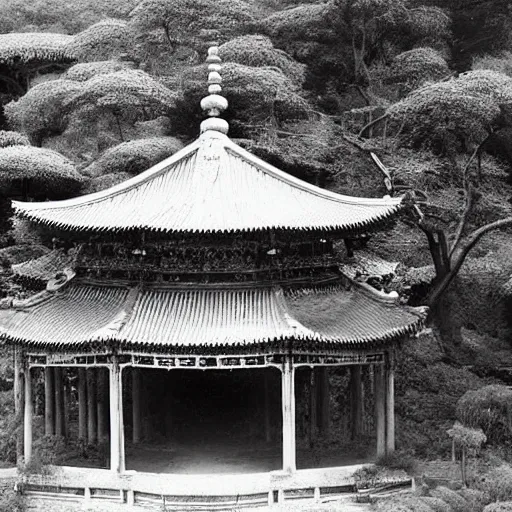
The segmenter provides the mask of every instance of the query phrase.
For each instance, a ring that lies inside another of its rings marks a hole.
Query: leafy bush
[[[297,62],[283,51],[275,48],[269,38],[259,35],[244,35],[231,40],[219,47],[219,56],[225,61],[233,62],[255,67],[275,67],[279,69],[288,77],[296,83],[301,84],[304,80],[305,66]]]
[[[65,81],[69,83],[80,85],[74,94],[68,96],[64,103],[64,108],[71,111],[86,108],[91,111],[97,111],[100,116],[105,109],[115,111],[123,117],[128,117],[143,109],[151,109],[155,116],[165,113],[175,104],[175,95],[169,89],[146,73],[139,70],[124,69],[119,71],[95,76],[84,82]]]
[[[17,66],[31,62],[44,63],[57,62],[61,63],[70,62],[74,56],[66,46],[73,40],[72,36],[62,34],[46,33],[33,33],[26,32],[18,33],[0,34],[0,64],[5,64],[9,66]]]
[[[67,119],[63,110],[63,104],[65,100],[82,89],[82,83],[66,80],[54,80],[39,84],[31,89],[22,97],[5,105],[4,112],[10,127],[23,132],[40,144],[42,139],[52,133],[64,131],[67,123]]]
[[[512,390],[506,386],[498,385],[489,385],[476,390],[466,392],[460,399],[457,404],[457,417],[463,424],[473,428],[481,428],[490,442],[497,444],[512,441],[512,426],[511,422],[512,400]]]
[[[21,145],[30,145],[29,139],[24,135],[18,132],[14,131],[8,131],[0,130],[0,149],[8,146]]]
[[[409,91],[415,89],[428,81],[436,81],[448,76],[450,72],[447,63],[437,51],[431,48],[416,48],[397,55],[393,60],[389,72],[389,81],[402,84],[404,91]]]
[[[132,51],[134,35],[131,30],[131,28],[125,21],[112,19],[104,20],[92,25],[74,36],[72,40],[67,44],[66,50],[80,61],[84,62],[99,61],[103,61],[117,57],[123,54],[128,54]]]
[[[27,509],[25,498],[23,495],[13,489],[11,485],[3,488],[0,492],[0,512],[25,512]]]
[[[493,469],[487,473],[479,480],[474,483],[475,487],[487,494],[489,497],[491,502],[498,501],[505,501],[512,500],[512,467],[509,465],[503,465]]]
[[[453,512],[451,507],[444,501],[440,498],[429,496],[425,496],[420,498],[433,512]]]
[[[409,453],[398,450],[392,453],[382,456],[378,458],[376,464],[390,469],[401,469],[405,471],[410,474],[416,470],[417,466],[417,462],[411,454]]]
[[[65,437],[45,435],[33,442],[33,453],[30,462],[24,465],[23,471],[28,474],[49,474],[50,470],[49,466],[58,464],[61,458],[66,452]]]
[[[452,508],[453,512],[466,512],[468,509],[468,502],[460,495],[456,492],[448,488],[444,487],[439,487],[432,490],[431,495],[444,501]]]
[[[488,495],[482,491],[476,489],[466,488],[461,489],[457,492],[467,501],[472,512],[480,512],[484,509],[485,505],[489,503],[490,499]]]
[[[135,175],[146,170],[175,153],[183,147],[182,142],[173,137],[153,137],[155,138],[140,139],[134,140],[120,144],[106,151],[94,162],[83,171],[87,175],[95,177],[107,174],[124,173]]]
[[[503,502],[493,503],[486,506],[483,510],[483,512],[512,512],[512,501],[507,501],[509,502]]]
[[[483,55],[475,57],[472,64],[472,70],[490,70],[512,77],[512,52],[506,51],[497,56],[491,55]]]
[[[130,61],[114,60],[106,60],[104,61],[89,62],[76,64],[67,70],[62,76],[63,79],[71,80],[81,82],[85,81],[97,75],[112,73],[126,69],[134,69],[134,63]]]
[[[75,169],[73,163],[57,152],[46,149],[29,146],[12,146],[0,149],[0,186],[5,192],[16,189],[21,180],[28,180],[28,196],[33,197],[61,198],[70,196],[78,191],[83,181],[82,177]]]
[[[433,509],[420,497],[397,497],[378,501],[375,510],[378,512],[432,512]]]

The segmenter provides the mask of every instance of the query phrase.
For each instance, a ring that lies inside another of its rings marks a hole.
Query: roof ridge
[[[141,290],[141,286],[135,286],[130,289],[126,297],[123,305],[115,317],[110,322],[93,333],[90,337],[90,341],[97,341],[99,340],[104,341],[110,339],[114,339],[121,331],[128,321],[134,309],[135,304],[140,294]]]
[[[350,204],[378,205],[387,204],[394,204],[398,207],[402,206],[404,195],[392,197],[388,195],[378,198],[370,198],[354,196],[350,196],[330,191],[309,183],[283,171],[254,155],[237,144],[228,137],[224,136],[227,143],[225,147],[226,151],[231,151],[260,169],[267,174],[289,185],[320,197],[338,202],[346,202]]]

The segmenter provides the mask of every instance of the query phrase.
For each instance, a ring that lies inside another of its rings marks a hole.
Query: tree
[[[60,133],[65,129],[67,122],[67,117],[64,112],[64,101],[73,94],[82,89],[82,83],[67,80],[55,80],[42,83],[34,87],[18,100],[8,103],[4,108],[4,113],[10,127],[25,133],[36,145],[40,146],[45,138],[55,133]]]
[[[183,144],[177,139],[173,137],[154,137],[152,138],[139,139],[122,143],[106,151],[82,172],[85,174],[92,177],[121,173],[133,176],[139,174],[183,148]]]
[[[385,117],[396,123],[399,127],[403,142],[410,142],[413,146],[430,148],[441,154],[469,151],[486,138],[501,118],[500,104],[512,102],[512,79],[505,75],[491,71],[481,70],[468,72],[454,79],[425,86],[410,93],[406,98],[389,107]],[[370,124],[362,129],[359,135],[364,135]],[[373,124],[384,119],[384,117],[373,122]]]
[[[462,178],[464,189],[464,208],[454,233],[449,234],[446,227],[438,216],[429,212],[426,194],[413,191],[407,195],[410,201],[411,211],[415,212],[415,221],[427,238],[429,249],[435,267],[435,277],[423,302],[430,307],[437,318],[441,334],[445,340],[458,344],[460,340],[460,327],[454,326],[451,316],[451,301],[446,297],[446,293],[460,270],[470,252],[482,238],[486,234],[492,231],[512,226],[512,217],[508,217],[491,222],[468,232],[469,221],[475,205],[480,196],[477,190],[475,176],[470,174],[471,168],[480,149],[478,145],[462,172]],[[375,155],[371,155],[388,180],[390,193],[393,193],[393,176]],[[428,207],[424,213],[424,206]]]
[[[255,20],[255,9],[252,5],[241,0],[144,0],[131,12],[131,22],[136,29],[143,33],[159,30],[163,31],[171,53],[175,52],[179,46],[186,46],[191,47],[198,51],[203,51],[208,42],[214,40],[219,44],[237,35],[245,33]]]
[[[35,28],[41,32],[56,32],[70,34],[74,34],[107,17],[126,17],[139,0],[110,0],[106,2],[99,0],[82,0],[71,3],[67,0],[32,0],[28,2],[24,0],[2,0],[2,17],[0,21],[0,33],[17,32],[27,32]]]
[[[125,69],[120,71],[95,76],[83,82],[68,82],[77,85],[74,93],[67,96],[63,102],[63,108],[68,112],[80,112],[87,120],[97,120],[102,118],[106,112],[113,116],[117,124],[121,140],[125,140],[120,122],[125,121],[132,123],[139,120],[153,119],[161,115],[168,115],[171,109],[175,105],[177,95],[145,72],[138,70]]]
[[[467,456],[476,456],[482,445],[488,439],[481,429],[477,429],[466,427],[456,421],[452,428],[447,431],[448,435],[452,440],[455,449],[459,449],[461,453],[461,458],[460,462],[462,482],[464,486],[467,485]]]
[[[56,199],[69,197],[77,193],[83,183],[83,178],[76,170],[73,163],[55,151],[23,145],[5,147],[0,149],[0,187],[6,196],[21,195],[25,200],[29,197],[40,199]]]
[[[87,28],[74,36],[67,46],[67,51],[77,59],[82,62],[104,61],[128,54],[133,54],[133,49],[134,35],[132,29],[125,21],[112,19],[103,20]]]

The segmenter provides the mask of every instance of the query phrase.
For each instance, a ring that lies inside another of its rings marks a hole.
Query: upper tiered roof
[[[198,139],[182,150],[136,177],[103,191],[67,200],[35,203],[13,202],[16,212],[26,218],[57,228],[92,232],[138,230],[174,233],[222,233],[247,232],[272,229],[281,230],[323,230],[352,231],[370,228],[396,213],[402,202],[401,198],[357,198],[330,192],[293,177],[268,164],[241,148],[227,137],[228,123],[216,116],[227,107],[227,101],[220,95],[219,58],[214,47],[209,53],[209,95],[200,103],[210,116],[201,126],[202,133]]]

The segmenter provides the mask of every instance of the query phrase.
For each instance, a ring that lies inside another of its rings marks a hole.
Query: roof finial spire
[[[209,95],[203,98],[200,103],[202,108],[210,118],[205,120],[201,124],[201,133],[212,130],[227,134],[230,125],[225,120],[218,117],[222,111],[226,109],[228,105],[227,99],[219,94],[222,90],[221,84],[222,78],[219,72],[222,70],[221,59],[218,53],[218,46],[211,46],[208,50],[208,56],[206,60],[209,72],[208,79],[208,89]]]

